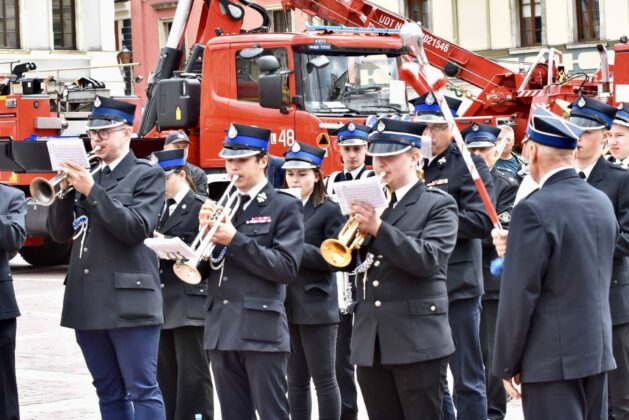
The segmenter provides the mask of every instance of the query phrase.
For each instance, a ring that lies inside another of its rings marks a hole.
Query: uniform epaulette
[[[449,194],[441,189],[435,186],[427,186],[426,189],[426,191],[439,194],[446,196],[450,195]]]
[[[196,193],[194,194],[194,198],[203,203],[205,203],[205,202],[208,198],[204,196],[200,195]]]
[[[135,160],[137,161],[135,162],[145,164],[149,166],[154,166],[154,163],[147,159],[141,158],[139,158]]]
[[[276,192],[286,195],[294,199],[298,199],[294,195],[289,192],[282,189],[275,189]]]

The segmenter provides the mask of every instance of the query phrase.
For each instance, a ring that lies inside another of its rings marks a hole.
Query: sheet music
[[[80,165],[85,168],[89,168],[90,166],[83,141],[77,137],[77,138],[52,139],[47,141],[47,146],[50,158],[51,166],[53,171],[61,170],[60,163],[64,161],[72,161]]]
[[[352,201],[360,201],[374,208],[383,208],[388,206],[386,198],[378,177],[369,177],[367,178],[349,181],[343,181],[335,183],[335,190],[342,213],[346,215],[350,213],[349,211]]]
[[[194,251],[184,242],[178,237],[172,237],[168,238],[164,237],[156,237],[154,238],[148,238],[144,240],[144,244],[155,252],[159,258],[173,260],[191,259],[195,257]]]
[[[301,194],[301,188],[285,188],[280,190],[282,191],[291,195],[292,195],[299,200],[301,200],[302,199]]]

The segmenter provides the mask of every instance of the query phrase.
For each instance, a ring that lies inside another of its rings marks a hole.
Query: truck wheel
[[[20,252],[20,254],[24,260],[33,266],[38,267],[67,264],[69,260],[71,248],[71,244],[61,244],[46,240],[43,245],[39,246],[24,247]]]

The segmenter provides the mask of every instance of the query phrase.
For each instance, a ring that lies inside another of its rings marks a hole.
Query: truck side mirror
[[[277,58],[272,55],[265,55],[257,59],[257,64],[259,69],[262,73],[259,78],[259,105],[265,108],[280,109],[282,108],[282,75],[276,71],[280,69],[280,64]]]

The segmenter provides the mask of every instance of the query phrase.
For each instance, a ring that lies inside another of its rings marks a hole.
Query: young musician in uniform
[[[160,334],[157,374],[160,387],[163,392],[167,420],[183,420],[194,419],[195,414],[201,414],[203,419],[213,419],[213,391],[207,355],[203,348],[204,304],[207,293],[207,282],[202,282],[197,285],[185,283],[177,277],[173,270],[174,260],[160,259],[160,271],[161,285],[164,302],[164,323]],[[198,234],[198,214],[205,199],[193,191],[194,182],[190,176],[183,149],[176,149],[153,153],[159,166],[164,170],[166,178],[165,197],[166,201],[154,236],[177,237],[190,244]]]
[[[327,198],[320,168],[325,154],[325,150],[296,141],[285,154],[286,187],[301,189],[305,235],[304,251],[296,280],[288,285],[286,304],[292,350],[288,363],[288,391],[291,419],[296,420],[311,418],[311,400],[310,383],[312,378],[316,389],[319,419],[339,420],[341,411],[341,400],[335,372],[336,339],[339,319],[339,311],[336,279],[331,267],[322,257],[320,247],[322,242],[337,235],[345,220],[338,205]]]
[[[25,222],[25,206],[24,193],[15,188],[0,184],[0,420],[10,420],[19,419],[19,406],[15,367],[16,325],[16,319],[20,314],[15,297],[9,261],[12,257],[22,246],[26,237]]]
[[[448,300],[446,277],[448,259],[455,245],[457,232],[457,206],[452,197],[436,188],[427,188],[417,177],[416,168],[421,156],[420,148],[425,124],[385,119],[377,123],[369,137],[369,154],[374,157],[374,172],[384,175],[382,181],[390,187],[392,194],[389,206],[381,215],[374,209],[360,202],[353,202],[352,210],[361,230],[370,234],[361,250],[357,289],[358,301],[355,312],[351,359],[357,366],[358,379],[370,419],[440,419],[442,415],[442,396],[441,376],[446,374],[448,357],[455,349],[448,320]]]
[[[222,220],[212,238],[217,247],[209,258],[213,268],[209,278],[204,347],[209,350],[216,388],[223,418],[232,420],[251,420],[257,414],[261,420],[269,419],[278,420],[290,418],[287,395],[287,361],[290,350],[290,342],[285,307],[286,285],[295,280],[302,257],[304,237],[302,206],[299,200],[289,194],[277,191],[268,183],[265,172],[268,161],[268,145],[270,130],[233,123],[229,129],[219,156],[226,160],[226,169],[230,178],[238,175],[233,193],[239,194],[238,206],[231,220]],[[199,215],[201,228],[205,228],[217,209],[211,202],[205,202]]]
[[[208,181],[207,176],[203,170],[187,161],[188,159],[188,154],[189,146],[191,143],[186,133],[179,131],[171,131],[167,136],[164,142],[164,151],[180,149],[184,151],[184,158],[186,161],[186,165],[187,171],[193,183],[194,188],[193,188],[196,193],[203,196],[208,196]]]
[[[355,377],[355,367],[350,361],[350,342],[352,333],[353,317],[353,308],[355,300],[355,276],[345,272],[337,272],[337,278],[341,285],[339,293],[343,294],[347,301],[343,301],[344,307],[341,308],[339,328],[337,336],[336,357],[336,375],[341,395],[341,420],[356,420],[358,415],[357,392]],[[349,123],[336,130],[337,142],[343,163],[343,170],[335,172],[325,179],[326,190],[329,196],[334,197],[334,186],[336,182],[347,181],[369,177],[374,175],[373,171],[368,169],[365,163],[367,154],[367,139],[371,127],[354,123]]]
[[[624,168],[629,170],[629,104],[621,104],[618,109],[610,132],[610,136],[608,141],[610,154],[609,159],[610,162],[618,164]]]
[[[498,257],[490,235],[483,240],[483,272],[485,293],[482,298],[482,306],[480,330],[481,346],[485,368],[485,374],[487,394],[487,418],[491,420],[501,420],[505,417],[507,408],[506,393],[501,379],[491,374],[490,367],[493,354],[496,319],[498,307],[498,299],[501,279],[499,275],[493,275],[490,269],[491,263]],[[483,158],[489,169],[494,183],[496,202],[496,209],[502,228],[508,229],[510,218],[518,188],[518,184],[515,173],[496,167],[497,157],[496,145],[503,130],[486,124],[474,123],[468,127],[461,133],[470,152]],[[501,141],[509,141],[507,138]]]
[[[164,190],[164,175],[162,170],[145,160],[136,158],[130,147],[135,105],[112,99],[97,97],[88,124],[88,132],[93,148],[100,147],[97,153],[105,166],[93,176],[79,164],[69,161],[62,163],[63,170],[76,192],[55,201],[51,207],[47,224],[52,238],[58,242],[74,241],[66,283],[61,324],[74,330],[98,395],[103,420],[165,420],[164,405],[156,377],[160,327],[164,320],[157,257],[143,242],[153,234],[163,204]]]

